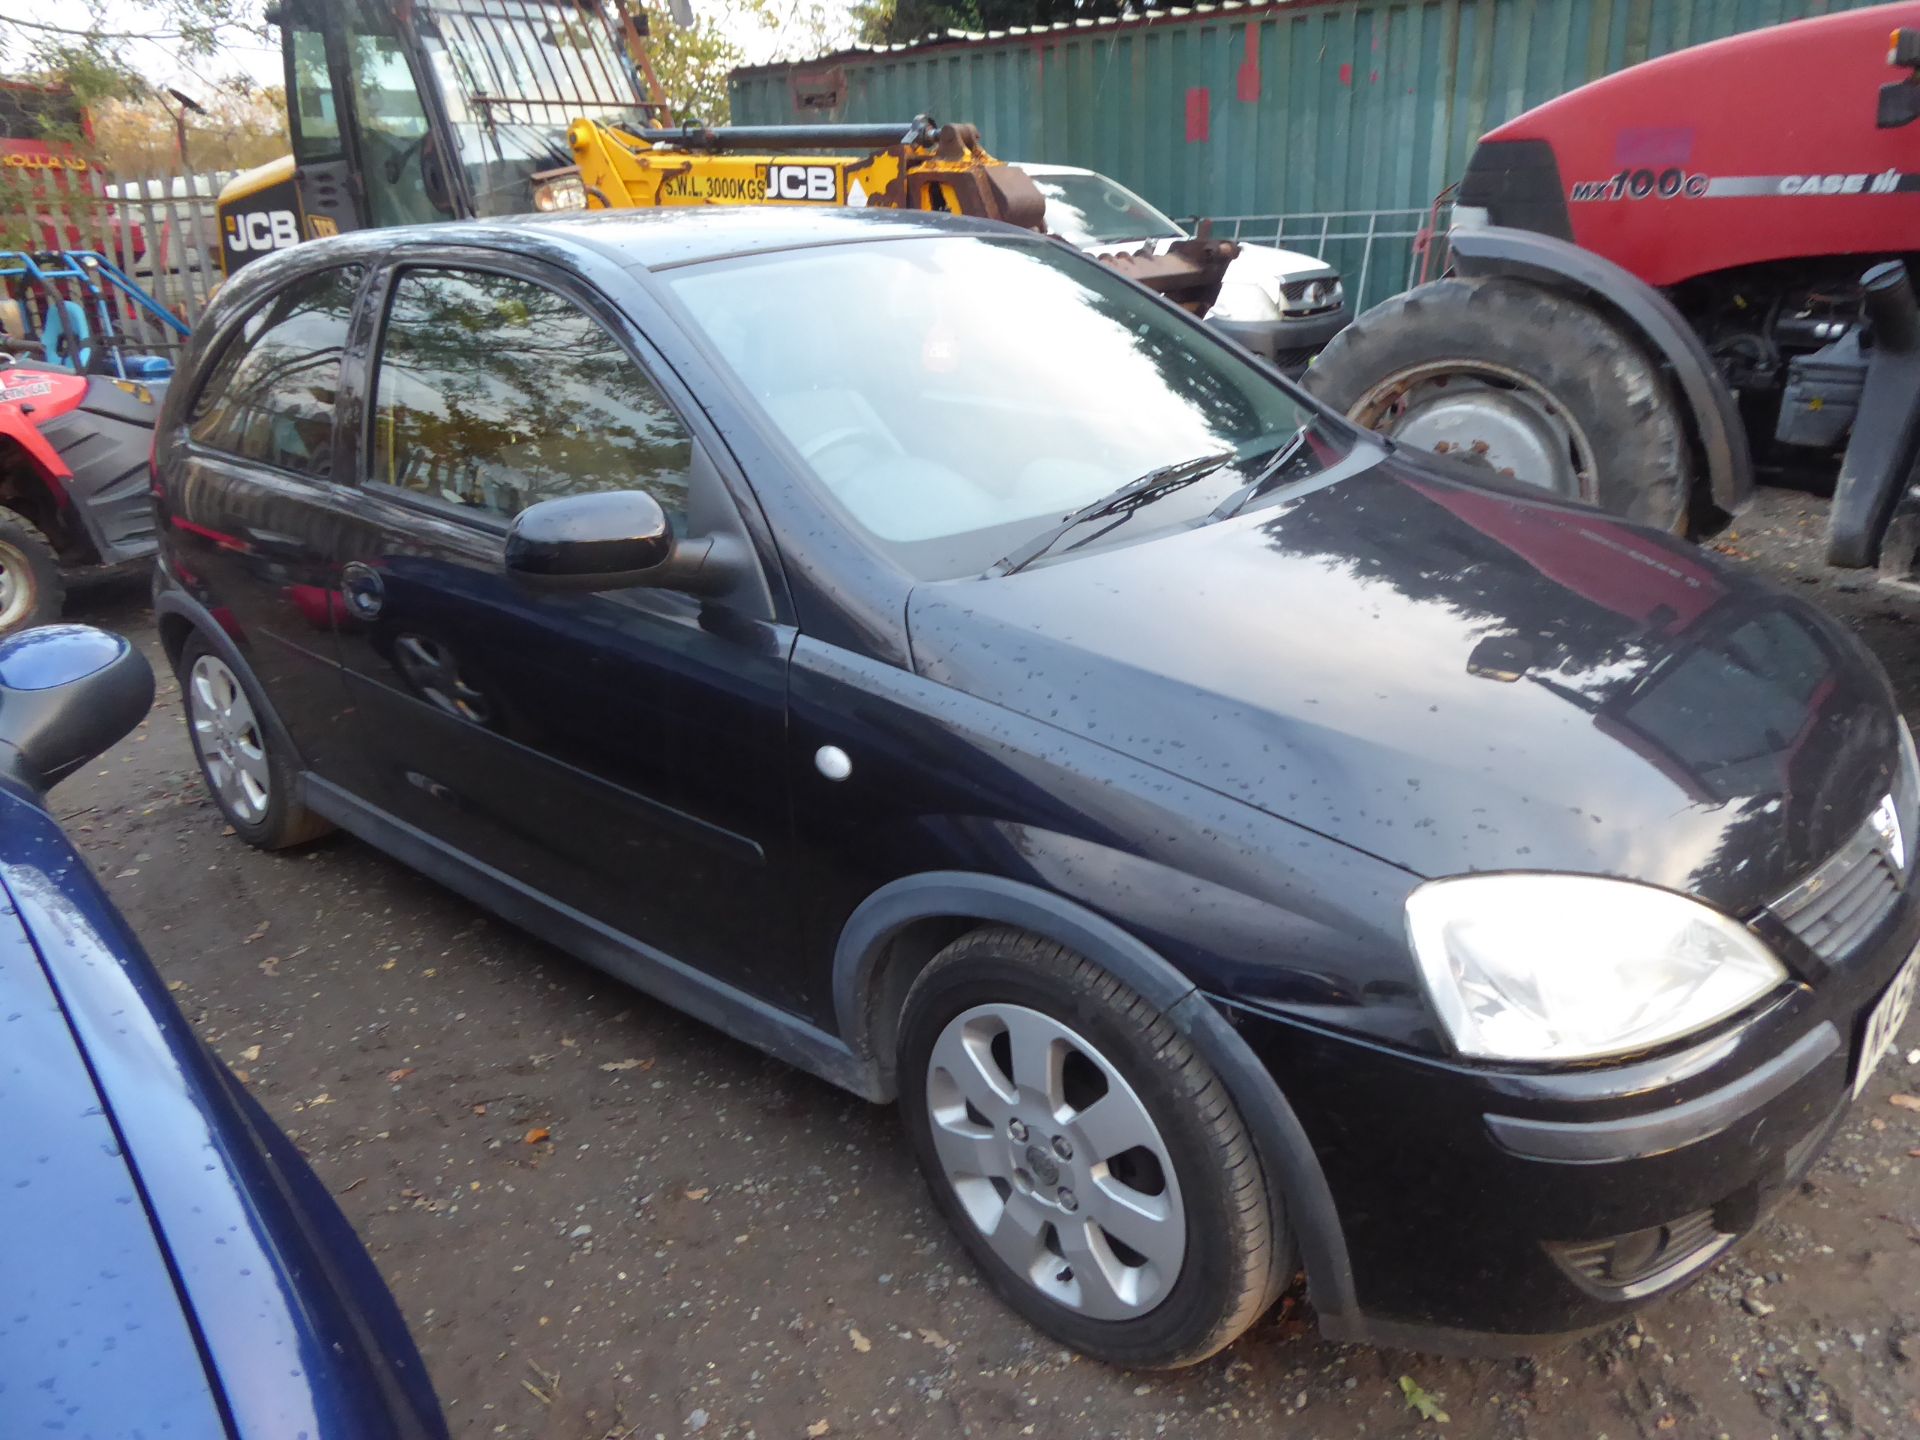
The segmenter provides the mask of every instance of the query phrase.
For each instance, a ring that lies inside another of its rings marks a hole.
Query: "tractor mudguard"
[[[1571,243],[1535,232],[1496,226],[1456,228],[1449,238],[1453,270],[1465,276],[1511,276],[1578,297],[1603,310],[1644,343],[1651,355],[1669,368],[1677,381],[1683,419],[1706,475],[1714,504],[1729,515],[1736,514],[1752,500],[1755,482],[1751,455],[1735,399],[1695,331],[1665,296],[1613,262]]]
[[[1905,263],[1893,260],[1874,267],[1862,277],[1872,342],[1866,378],[1829,512],[1826,558],[1831,565],[1852,568],[1874,565],[1897,504],[1920,466],[1920,310]],[[1907,579],[1912,560],[1913,507],[1905,506],[1898,545],[1891,540],[1883,569]]]
[[[156,547],[149,467],[160,395],[143,383],[89,375],[86,394],[77,407],[44,420],[38,427],[41,437],[54,450],[69,473],[63,482],[72,517],[94,550],[93,564],[115,565],[150,555]]]

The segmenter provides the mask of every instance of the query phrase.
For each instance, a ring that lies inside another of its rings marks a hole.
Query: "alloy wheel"
[[[1044,1296],[1090,1319],[1117,1321],[1138,1318],[1167,1298],[1186,1255],[1186,1215],[1166,1142],[1142,1101],[1115,1066],[1081,1035],[1045,1013],[1015,1004],[989,1004],[968,1009],[946,1024],[929,1054],[926,1094],[933,1144],[941,1169],[966,1213],[996,1255]]]
[[[271,797],[270,774],[263,733],[246,694],[231,668],[214,655],[202,655],[193,663],[188,682],[189,717],[208,782],[231,813],[248,824],[258,824],[266,814]]]

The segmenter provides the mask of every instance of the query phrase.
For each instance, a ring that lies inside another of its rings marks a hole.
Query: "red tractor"
[[[1920,4],[1902,2],[1781,25],[1665,56],[1596,81],[1520,116],[1480,141],[1457,192],[1449,274],[1373,308],[1328,345],[1306,379],[1313,392],[1373,430],[1672,531],[1712,526],[1751,498],[1755,456],[1783,469],[1839,468],[1829,544],[1835,564],[1871,565],[1920,455],[1920,315],[1906,267],[1920,252]]]

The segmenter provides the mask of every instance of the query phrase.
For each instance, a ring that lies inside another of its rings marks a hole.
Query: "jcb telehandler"
[[[651,75],[640,17],[622,0],[286,0],[269,15],[282,31],[293,154],[231,180],[217,200],[227,273],[260,254],[316,236],[360,228],[552,210],[724,204],[869,205],[971,214],[1042,230],[1045,201],[1025,173],[990,156],[971,125],[938,125],[924,118],[884,126],[675,127]],[[1237,245],[1213,241],[1205,229],[1157,255],[1151,245],[1108,262],[1197,314],[1210,309]]]

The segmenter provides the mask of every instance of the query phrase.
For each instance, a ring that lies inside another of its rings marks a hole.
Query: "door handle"
[[[348,611],[357,618],[370,620],[378,616],[385,604],[384,583],[378,571],[358,561],[349,563],[343,567],[341,581],[344,602]]]

